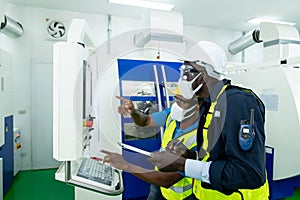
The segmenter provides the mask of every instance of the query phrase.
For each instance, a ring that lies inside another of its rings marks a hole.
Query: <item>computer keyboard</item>
[[[77,176],[81,177],[94,181],[110,186],[112,185],[113,177],[113,168],[109,165],[105,164],[100,161],[88,158],[83,158],[81,165],[77,174]]]

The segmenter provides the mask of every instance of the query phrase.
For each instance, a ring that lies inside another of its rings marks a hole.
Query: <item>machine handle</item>
[[[157,92],[158,104],[158,110],[161,111],[162,111],[162,105],[161,96],[159,88],[160,88],[159,85],[159,81],[158,76],[157,69],[156,65],[153,65],[155,79],[155,83]]]
[[[161,111],[162,111],[162,105],[161,96],[159,88],[159,82],[157,69],[156,65],[153,65],[154,74],[155,78],[155,83],[157,92],[158,104],[158,110]],[[164,130],[163,127],[160,127],[161,137],[162,139],[163,137]]]
[[[166,107],[170,107],[169,92],[168,94],[167,84],[167,80],[165,70],[164,65],[161,65],[161,68],[163,80],[163,84],[166,100]]]

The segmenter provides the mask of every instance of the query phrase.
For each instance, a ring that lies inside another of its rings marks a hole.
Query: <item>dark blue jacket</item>
[[[216,105],[212,120],[208,130],[208,150],[210,154],[208,161],[212,161],[209,172],[211,184],[202,183],[203,187],[217,190],[225,194],[230,194],[238,189],[251,189],[258,188],[264,184],[266,180],[265,163],[265,134],[264,130],[265,114],[265,109],[263,104],[257,96],[238,87],[229,85],[226,89],[224,93],[220,96]],[[254,125],[255,137],[253,145],[251,149],[245,152],[239,145],[239,132],[241,123],[241,120],[250,120],[251,109],[254,109]],[[209,97],[205,99],[204,103],[199,110],[205,110],[204,113],[208,112],[211,102],[215,100],[224,84],[230,84],[229,80],[224,79],[224,80],[217,83],[212,90]],[[206,119],[206,114],[201,116],[197,134],[198,136],[198,147],[201,147],[203,140],[202,130]],[[201,156],[201,149],[199,154]]]

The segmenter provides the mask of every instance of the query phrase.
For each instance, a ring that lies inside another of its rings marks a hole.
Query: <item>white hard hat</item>
[[[227,60],[225,53],[221,47],[214,43],[209,41],[199,41],[198,43],[190,48],[187,53],[187,57],[188,61],[197,61],[196,63],[206,68],[206,70],[209,76],[213,77],[220,80],[222,79],[225,72]]]

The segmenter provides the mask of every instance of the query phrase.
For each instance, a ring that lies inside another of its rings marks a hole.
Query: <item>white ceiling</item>
[[[183,14],[184,24],[189,25],[194,25],[222,29],[240,31],[247,31],[256,27],[258,25],[252,25],[245,22],[245,21],[254,17],[268,17],[277,20],[287,21],[296,23],[296,27],[300,30],[300,0],[205,0],[154,0],[158,2],[174,3],[176,8],[172,9]],[[10,3],[20,5],[57,9],[72,11],[76,11],[100,14],[124,17],[139,18],[145,13],[146,9],[142,8],[111,4],[107,3],[107,0],[5,0],[6,3]]]

